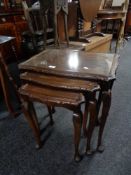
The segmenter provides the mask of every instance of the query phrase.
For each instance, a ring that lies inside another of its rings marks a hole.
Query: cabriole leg
[[[79,153],[79,146],[81,133],[82,119],[82,113],[80,112],[74,112],[73,117],[74,131],[74,137],[75,151],[74,159],[77,163],[78,162],[81,160],[81,157]]]
[[[103,101],[102,99],[103,105],[102,114],[100,120],[99,132],[98,136],[98,140],[97,149],[99,152],[103,152],[104,151],[104,147],[102,145],[102,137],[104,129],[108,114],[110,109],[111,101],[111,91],[107,92],[104,92],[103,95]]]

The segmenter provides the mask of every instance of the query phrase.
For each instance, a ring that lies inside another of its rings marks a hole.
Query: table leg
[[[99,93],[96,109],[97,107],[97,112],[96,125],[97,127],[99,124],[99,122],[98,117],[101,105],[102,99],[102,91],[101,89]]]
[[[24,114],[30,126],[31,127],[35,137],[37,145],[36,146],[37,149],[41,147],[41,146],[40,131],[37,127],[33,119],[30,111],[29,110],[29,104],[30,103],[23,101],[22,108]]]
[[[89,109],[88,110],[90,114],[89,125],[88,124],[87,135],[86,133],[87,137],[87,142],[86,153],[87,155],[91,155],[93,153],[93,149],[92,151],[90,145],[93,132],[95,127],[96,117],[96,101],[90,101],[89,104]]]
[[[51,106],[47,106],[49,114],[50,120],[50,124],[53,125],[54,123],[52,115],[52,107]],[[53,107],[53,109],[54,109],[54,108]]]
[[[102,114],[100,120],[99,132],[98,137],[97,149],[99,152],[103,152],[104,151],[104,147],[102,145],[102,137],[104,129],[108,114],[110,109],[111,101],[111,90],[107,91],[109,92],[103,92],[103,96],[102,100],[103,104]]]
[[[89,104],[88,100],[85,105],[85,109],[83,117],[83,125],[82,123],[83,129],[83,134],[85,138],[87,135],[87,129],[86,128],[88,116],[88,113],[89,109],[88,111]]]
[[[57,13],[54,13],[54,22],[55,36],[55,47],[59,46],[58,32],[57,25],[58,24],[57,21]]]
[[[39,125],[38,120],[35,109],[33,102],[29,102],[29,109],[27,110],[29,110],[33,120],[34,120],[34,122],[36,126],[39,131],[40,134],[40,129]]]
[[[74,131],[74,137],[75,151],[74,159],[77,163],[78,162],[81,160],[81,157],[79,153],[79,146],[81,133],[82,119],[82,113],[77,111],[78,112],[74,112],[73,117]]]
[[[0,79],[3,92],[6,105],[9,112],[15,117],[19,114],[16,112],[15,111],[11,103],[10,95],[8,87],[7,78],[5,73],[4,76],[1,70],[0,71]]]

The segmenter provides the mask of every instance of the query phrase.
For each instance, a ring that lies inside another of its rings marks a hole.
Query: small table
[[[97,147],[99,151],[103,150],[101,143],[103,131],[110,107],[111,101],[111,91],[113,84],[113,83],[116,78],[116,70],[118,65],[118,61],[119,55],[115,54],[92,53],[89,53],[82,51],[73,50],[65,49],[48,49],[35,56],[24,62],[19,65],[19,68],[24,71],[29,72],[44,74],[49,75],[55,75],[55,76],[72,78],[84,80],[90,80],[99,83],[101,90],[99,94],[99,97],[97,101],[97,117],[98,115],[100,110],[101,103],[103,103],[102,113],[101,116],[100,121],[98,121],[99,125],[100,125],[99,130],[98,143]]]

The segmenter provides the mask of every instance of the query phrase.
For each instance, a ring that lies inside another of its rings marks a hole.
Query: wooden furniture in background
[[[4,12],[6,13],[1,13],[0,16],[0,35],[12,36],[15,37],[15,41],[16,51],[17,55],[19,55],[21,50],[20,51],[21,41],[21,35],[23,31],[27,30],[28,26],[27,28],[27,23],[26,23],[24,15],[20,12],[21,13],[17,12],[15,13],[14,11],[13,13],[7,12],[8,13]],[[5,49],[5,53],[8,53],[7,49],[6,51]]]
[[[2,87],[3,92],[6,105],[8,110],[12,115],[12,116],[16,117],[18,114],[15,110],[13,106],[12,105],[10,94],[9,83],[11,83],[13,88],[12,91],[14,91],[18,100],[19,104],[20,102],[19,96],[17,91],[18,89],[16,82],[14,81],[8,69],[8,67],[6,63],[6,58],[2,55],[3,51],[2,53],[3,48],[7,45],[5,44],[10,44],[11,46],[11,41],[12,43],[14,39],[15,38],[11,37],[0,36],[0,83]]]
[[[115,7],[109,6],[109,7],[104,9],[104,8],[100,10],[99,11],[97,15],[97,18],[103,21],[106,21],[108,26],[108,22],[113,21],[113,25],[114,24],[112,28],[111,32],[114,33],[115,23],[117,21],[119,21],[119,25],[117,27],[117,31],[118,35],[116,44],[115,51],[116,53],[118,50],[118,49],[123,41],[124,35],[124,31],[125,27],[126,17],[129,1],[130,0],[125,0],[124,4],[121,4],[123,5],[119,7]],[[107,30],[107,25],[106,28]],[[106,34],[106,31],[105,32]]]
[[[44,39],[44,28],[42,21],[42,19],[43,21],[42,16],[40,12],[40,9],[35,8],[33,9],[34,8],[29,8],[26,1],[22,1],[22,5],[25,17],[28,24],[28,28],[29,28],[27,37],[29,37],[32,42],[33,48],[35,51],[37,53],[44,49],[45,49],[45,43],[46,41]],[[44,16],[43,17],[44,19]]]
[[[110,48],[112,40],[112,35],[110,34],[105,34],[105,36],[104,37],[94,36],[93,36],[89,38],[90,42],[91,43],[82,42],[74,41],[76,42],[70,41],[70,45],[73,45],[78,47],[79,45],[79,49],[81,47],[82,49],[81,50],[87,51],[89,54],[89,52],[98,53],[108,53],[110,52]]]
[[[31,72],[37,75],[41,75],[45,74],[51,76],[55,76],[63,78],[63,82],[64,81],[64,77],[72,80],[69,81],[75,81],[74,87],[77,87],[79,83],[77,82],[80,80],[84,80],[85,81],[90,80],[99,83],[101,90],[99,94],[99,97],[97,101],[97,114],[96,116],[100,115],[100,119],[97,118],[98,121],[99,125],[99,133],[98,137],[97,150],[99,151],[103,151],[102,142],[102,136],[104,128],[110,107],[111,101],[111,91],[113,84],[113,83],[116,78],[115,73],[116,73],[116,69],[118,65],[118,60],[119,56],[115,54],[106,54],[90,53],[90,54],[86,52],[66,49],[48,49],[50,50],[46,50],[35,56],[25,62],[20,64],[19,67],[22,71]],[[63,86],[64,90],[72,91],[72,88],[70,87],[70,83],[65,83],[69,86]],[[84,128],[86,128],[86,124],[87,110],[85,110],[84,120],[83,125],[84,123]],[[36,82],[38,86],[42,86],[42,84],[46,81],[39,81],[38,83],[38,78],[36,78]],[[102,113],[100,114],[100,109],[100,108],[103,103]],[[33,82],[33,80],[28,79],[28,75],[26,80]],[[88,93],[84,93],[88,100]],[[87,145],[87,153],[90,149],[88,147],[88,142]],[[83,89],[80,88],[80,93]],[[88,139],[88,132],[87,134],[87,141]],[[93,120],[94,116],[93,119],[91,116],[91,120]]]
[[[22,32],[28,29],[27,23],[24,16],[22,9],[21,2],[21,0],[19,1],[5,0],[1,0],[0,7],[0,35],[12,36],[16,38],[15,39],[16,52],[18,56],[21,54],[21,40],[22,40],[21,36]],[[8,57],[9,56],[8,52],[5,48],[5,54],[6,52]],[[9,48],[8,49],[9,51]]]
[[[109,52],[111,43],[112,37],[111,35],[103,35],[103,37],[95,36],[89,37],[88,39],[88,36],[91,36],[93,31],[95,31],[94,28],[92,30],[91,25],[91,20],[89,23],[89,19],[90,18],[94,19],[93,18],[97,12],[95,9],[93,12],[91,12],[84,10],[89,8],[90,4],[92,7],[94,3],[95,6],[97,4],[91,1],[86,2],[83,10],[86,17],[86,19],[85,21],[81,15],[81,10],[78,3],[74,2],[68,3],[69,8],[68,23],[68,30],[70,41],[70,45],[82,46],[84,50],[91,52]],[[58,27],[60,38],[60,39],[64,41],[65,38],[63,24],[62,19],[62,15],[61,13],[58,17],[58,23],[59,23]],[[99,3],[98,1],[96,9],[97,7],[97,10],[99,6],[98,3]],[[95,35],[99,35],[101,33],[95,33]],[[89,18],[88,19],[88,14],[89,12]],[[84,5],[82,4],[81,6],[83,7]],[[91,16],[91,13],[93,14]],[[90,9],[92,9],[91,7]],[[87,40],[86,38],[87,36]]]
[[[46,0],[44,1],[40,0],[40,10],[42,15],[43,13],[44,17],[46,13],[50,10],[51,13],[52,11],[53,17],[52,15],[53,20],[54,32],[55,44],[56,46],[59,45],[58,28],[58,15],[61,11],[62,15],[63,20],[64,18],[64,28],[65,38],[67,42],[67,45],[69,45],[68,29],[67,23],[68,7],[68,1],[66,0]],[[46,22],[44,22],[44,23],[46,27]]]
[[[95,20],[95,18],[100,7],[101,1],[102,0],[96,0],[98,1],[92,0],[86,0],[88,1],[83,0],[79,0],[81,12],[83,16],[83,17],[86,21],[91,22],[94,18]]]
[[[125,33],[128,34],[128,33],[131,34],[131,0],[130,0],[127,14],[126,24],[125,29]]]

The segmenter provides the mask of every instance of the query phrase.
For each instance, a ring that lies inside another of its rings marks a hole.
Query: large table
[[[111,91],[113,84],[113,83],[116,78],[116,71],[118,64],[119,55],[115,54],[92,53],[89,53],[82,51],[66,49],[48,49],[34,56],[28,60],[20,64],[19,67],[21,70],[25,72],[36,73],[36,75],[43,75],[45,74],[49,76],[55,76],[61,77],[62,80],[65,77],[71,79],[69,78],[84,80],[88,80],[96,82],[100,85],[101,89],[99,95],[97,99],[97,116],[98,116],[100,112],[100,108],[101,104],[103,104],[102,113],[101,111],[100,121],[97,117],[97,122],[95,122],[99,125],[99,129],[98,142],[97,148],[99,151],[103,151],[102,142],[101,144],[102,136],[103,132],[106,121],[110,107],[111,101]],[[83,126],[84,128],[87,126]],[[27,79],[28,81],[28,76]]]

